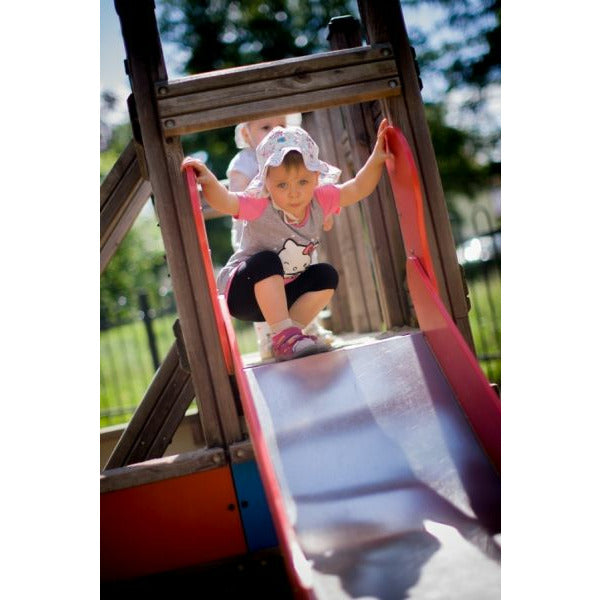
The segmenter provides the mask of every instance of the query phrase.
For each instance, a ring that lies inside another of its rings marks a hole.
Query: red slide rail
[[[439,296],[439,289],[435,276],[426,232],[423,201],[417,169],[409,144],[398,127],[389,127],[386,131],[387,148],[395,157],[386,164],[394,196],[407,257],[407,274],[409,289],[420,327],[482,446],[500,474],[501,436],[501,421],[500,400],[490,385],[475,357],[463,338]]]

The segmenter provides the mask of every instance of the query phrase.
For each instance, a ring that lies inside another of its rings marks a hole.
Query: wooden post
[[[383,101],[387,115],[395,125],[400,127],[411,146],[420,175],[425,206],[426,224],[435,272],[440,288],[441,298],[468,344],[474,348],[468,317],[468,305],[458,262],[446,204],[419,87],[419,81],[401,9],[398,0],[357,0],[369,44],[386,42],[391,44],[398,69],[402,95]]]
[[[180,167],[183,155],[179,138],[165,138],[161,130],[154,89],[157,82],[168,80],[152,0],[116,0],[115,4],[120,20],[126,50],[128,71],[134,97],[143,146],[173,285],[173,289],[190,366],[195,396],[198,403],[206,441],[209,447],[242,440],[242,434],[231,385],[220,346],[215,315],[213,311],[207,283],[207,277],[201,257],[192,211]]]
[[[405,290],[405,271],[406,259],[393,196],[385,174],[372,196],[359,204],[370,234],[373,257],[373,267],[383,313],[384,322],[387,327],[406,325],[411,321],[408,300]],[[367,161],[375,141],[378,123],[373,120],[374,116],[368,103],[342,106],[346,129],[351,141],[350,145],[357,170]],[[333,51],[361,45],[360,23],[352,17],[333,18],[329,24],[329,40]]]
[[[343,209],[335,221],[333,229],[322,237],[340,275],[340,283],[334,298],[341,303],[332,305],[350,316],[350,324],[347,317],[343,320],[345,331],[368,332],[379,331],[383,320],[380,308],[367,250],[361,213],[358,204]],[[319,146],[321,158],[339,167],[342,171],[340,181],[346,181],[355,175],[355,170],[351,168],[345,158],[342,148],[342,138],[345,134],[339,109],[333,108],[314,112],[306,116],[304,125],[310,132]]]

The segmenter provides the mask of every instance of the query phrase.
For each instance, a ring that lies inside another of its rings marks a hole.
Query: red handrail
[[[423,201],[418,174],[410,146],[398,127],[389,127],[386,131],[387,147],[394,156],[394,160],[388,160],[386,164],[394,196],[407,257],[407,272],[408,286],[420,327],[482,446],[500,474],[501,438],[501,419],[499,398],[490,385],[475,356],[465,341],[440,298],[438,285],[435,276],[426,231]]]
[[[424,207],[418,173],[410,146],[401,131],[397,127],[391,126],[386,129],[386,141],[388,150],[395,156],[395,160],[385,161],[391,184],[402,233],[403,241],[407,257],[414,256],[418,258],[425,270],[435,289],[439,291],[438,283],[436,279],[427,236],[424,212]]]

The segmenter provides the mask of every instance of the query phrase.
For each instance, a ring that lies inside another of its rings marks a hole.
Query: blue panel
[[[257,466],[255,460],[242,463],[232,464],[232,472],[245,533],[249,551],[255,551],[278,546],[278,542]]]

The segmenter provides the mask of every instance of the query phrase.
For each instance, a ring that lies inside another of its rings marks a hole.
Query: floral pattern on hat
[[[286,128],[276,127],[261,141],[256,150],[256,155],[259,168],[258,173],[250,183],[243,194],[255,197],[264,197],[268,195],[265,186],[265,180],[268,166],[276,167],[281,165],[286,154],[292,150],[296,150],[302,155],[306,169],[319,174],[318,181],[319,186],[335,183],[339,180],[341,173],[340,169],[323,161],[318,158],[319,149],[317,145],[308,133],[300,127],[292,126]]]

